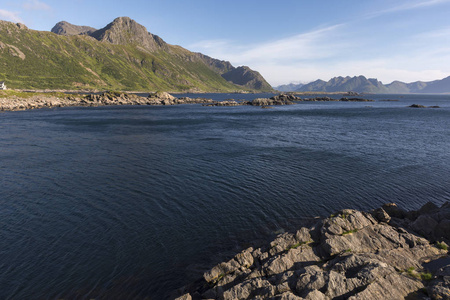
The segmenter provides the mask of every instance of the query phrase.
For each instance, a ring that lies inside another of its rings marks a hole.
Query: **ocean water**
[[[296,105],[262,109],[258,107],[204,107],[200,105],[158,106],[128,106],[85,108],[62,108],[0,113],[0,299],[165,299],[174,290],[196,279],[207,267],[258,240],[292,228],[310,216],[324,216],[343,208],[371,209],[392,201],[406,209],[416,209],[430,200],[439,205],[450,199],[450,95],[371,95],[375,102],[302,102]],[[221,100],[231,98],[249,100],[262,95],[213,94],[200,96]],[[414,103],[441,106],[435,109],[415,109],[406,107]],[[380,101],[394,98],[400,101]]]

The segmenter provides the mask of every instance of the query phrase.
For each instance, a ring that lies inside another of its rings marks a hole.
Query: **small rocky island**
[[[203,104],[206,106],[238,106],[243,105],[260,106],[264,108],[268,106],[281,105],[292,105],[301,102],[333,101],[350,102],[373,102],[373,100],[366,99],[360,98],[349,98],[343,97],[339,99],[328,97],[302,98],[299,97],[292,94],[281,94],[268,98],[257,98],[251,101],[237,101],[233,100],[221,101],[215,101],[209,104]]]
[[[333,299],[450,299],[450,260],[448,254],[448,245],[450,241],[450,201],[439,207],[430,202],[417,211],[406,212],[394,204],[386,204],[381,208],[368,212],[349,209],[344,209],[326,218],[314,220],[313,224],[278,236],[272,241],[260,247],[251,247],[242,251],[229,260],[222,262],[203,274],[203,278],[180,290],[175,298],[179,300],[198,299],[270,299],[285,300],[308,299],[312,300]]]
[[[417,104],[413,104],[408,107],[413,108],[441,108],[438,106],[428,106],[428,107],[423,105]]]

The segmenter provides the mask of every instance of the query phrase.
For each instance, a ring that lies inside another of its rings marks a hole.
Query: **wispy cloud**
[[[450,37],[450,27],[445,27],[441,28],[425,32],[412,36],[416,39],[426,40],[433,39],[440,39],[441,44],[443,42],[442,38],[444,38],[448,40],[448,37]]]
[[[19,13],[15,12],[8,11],[6,10],[0,9],[0,18],[5,20],[20,23],[24,23],[24,21],[19,17]]]
[[[300,34],[291,37],[278,40],[268,43],[264,43],[246,51],[241,55],[241,59],[248,60],[268,60],[289,61],[317,59],[322,58],[326,58],[334,55],[335,51],[333,51],[328,47],[326,41],[343,25],[341,24],[331,26]],[[338,47],[337,43],[335,46]]]
[[[340,44],[336,40],[333,48],[329,47],[329,42],[338,29],[345,25],[339,24],[334,26],[325,27],[285,38],[268,42],[257,44],[243,45],[233,41],[227,40],[208,40],[192,44],[187,48],[204,53],[214,57],[222,57],[236,64],[248,64],[259,61],[284,63],[291,63],[295,61],[318,59],[333,56]]]
[[[382,10],[377,11],[370,13],[365,16],[365,18],[372,18],[387,14],[399,12],[404,11],[417,9],[439,5],[447,3],[450,3],[450,0],[427,0],[425,1],[411,1],[407,3]]]
[[[207,54],[213,57],[224,59],[229,61],[234,65],[247,65],[256,70],[262,73],[265,78],[272,84],[277,84],[286,83],[297,80],[310,81],[318,78],[324,75],[320,70],[324,61],[331,60],[337,56],[349,52],[350,44],[342,37],[346,36],[345,30],[346,24],[335,24],[337,25],[325,26],[285,38],[257,44],[242,44],[238,42],[229,40],[212,40],[202,41],[188,46],[189,49]]]
[[[352,23],[325,27],[289,37],[258,44],[244,44],[228,40],[213,40],[200,42],[189,46],[189,49],[201,52],[217,58],[228,60],[234,65],[248,65],[262,74],[271,84],[276,85],[297,81],[309,82],[318,79],[327,80],[338,75],[349,76],[361,75],[377,78],[385,83],[389,83],[395,80],[401,80],[407,82],[419,80],[429,81],[445,77],[450,74],[450,67],[442,66],[442,61],[450,61],[450,42],[443,42],[443,38],[450,35],[450,27],[403,37],[400,41],[396,37],[392,42],[376,48],[378,42],[374,43],[374,39],[365,36],[365,31],[356,35]]]
[[[47,4],[41,1],[37,0],[26,0],[22,5],[23,9],[27,10],[36,11],[34,10],[50,11],[51,9],[51,7]]]
[[[450,1],[448,0],[426,0],[428,1],[424,1],[412,2],[402,5],[395,7],[394,7],[389,11],[398,11],[416,9],[426,7],[443,4],[444,3],[449,3]]]

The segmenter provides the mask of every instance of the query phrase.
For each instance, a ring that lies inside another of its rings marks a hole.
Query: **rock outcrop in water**
[[[287,105],[292,105],[302,101],[331,101],[354,102],[370,102],[374,100],[359,98],[345,98],[336,99],[328,97],[305,98],[303,99],[292,94],[281,94],[268,98],[257,98],[251,101],[216,101],[213,103],[204,106],[240,106],[244,105],[259,106],[265,108],[270,106]]]
[[[143,97],[138,95],[118,92],[106,92],[99,94],[90,94],[82,96],[78,95],[64,96],[59,97],[55,96],[42,96],[42,95],[25,98],[18,97],[0,98],[0,111],[12,111],[32,109],[57,107],[76,106],[96,106],[119,105],[171,105],[184,104],[207,103],[213,103],[213,99],[199,98],[190,98],[186,97],[178,98],[174,97],[168,93],[162,92],[151,94],[147,97]]]
[[[21,97],[13,96],[5,98],[0,98],[0,111],[11,111],[32,109],[58,107],[73,106],[94,106],[117,105],[165,105],[192,104],[199,103],[205,106],[242,106],[247,105],[267,108],[271,106],[284,105],[291,105],[303,101],[374,101],[372,100],[357,98],[346,98],[336,99],[328,97],[307,98],[303,99],[291,94],[282,94],[274,96],[270,98],[257,98],[251,101],[242,100],[240,101],[231,100],[221,101],[215,101],[211,99],[201,98],[193,98],[185,97],[177,98],[166,92],[160,92],[152,93],[147,97],[143,97],[132,93],[116,92],[104,92],[99,94],[77,95],[65,95],[55,96],[42,94],[30,97]]]
[[[263,247],[246,249],[227,261],[221,263],[204,273],[203,278],[197,282],[185,288],[180,299],[316,299],[406,299],[450,299],[450,264],[447,247],[450,241],[450,203],[446,202],[441,208],[429,202],[418,211],[408,212],[400,209],[394,204],[389,204],[370,212],[365,212],[349,209],[344,209],[326,218],[318,220],[314,225],[301,228],[295,232],[281,234],[274,240]]]
[[[417,104],[413,104],[408,107],[413,108],[441,108],[438,106],[428,106],[428,107],[423,105]]]

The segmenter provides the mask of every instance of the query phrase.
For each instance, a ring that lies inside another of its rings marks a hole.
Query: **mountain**
[[[342,92],[351,91],[361,93],[380,93],[387,92],[387,88],[385,88],[381,82],[376,79],[371,78],[369,79],[363,76],[348,77],[340,77],[333,77],[331,80],[327,82],[322,80],[318,80],[308,84],[304,85],[296,91],[307,91],[330,92]]]
[[[99,30],[93,32],[89,35],[101,42],[107,42],[118,45],[132,45],[138,47],[142,47],[150,51],[156,51],[162,49],[166,51],[169,49],[168,45],[159,37],[148,32],[145,27],[133,20],[127,17],[122,17],[116,19],[105,27]]]
[[[282,92],[289,92],[297,90],[301,88],[304,84],[300,83],[301,84],[289,83],[291,84],[280,85],[273,88],[276,90]]]
[[[9,88],[34,89],[82,89],[151,91],[162,90],[174,92],[224,92],[247,91],[272,91],[271,87],[259,73],[247,67],[234,67],[228,62],[212,58],[200,53],[195,53],[176,45],[170,45],[158,36],[148,32],[146,28],[128,17],[119,17],[102,29],[97,30],[91,27],[74,25],[67,22],[60,22],[53,27],[52,32],[30,30],[24,25],[4,21],[0,21],[0,81],[5,80]]]
[[[389,84],[384,85],[381,81],[373,78],[368,79],[363,76],[348,77],[343,77],[335,77],[328,81],[319,80],[297,87],[294,85],[285,85],[280,87],[293,88],[285,91],[310,92],[346,92],[351,91],[361,93],[384,93],[395,94],[418,93],[450,93],[450,76],[441,80],[437,80],[429,82],[418,81],[410,83],[406,83],[399,81],[395,81]]]
[[[441,80],[437,80],[426,83],[426,87],[425,85],[421,90],[422,93],[450,93],[450,76]]]
[[[51,32],[61,35],[67,35],[65,36],[74,35],[86,34],[88,35],[95,31],[96,31],[96,29],[88,26],[79,26],[71,24],[65,21],[62,21],[58,23],[52,28]]]
[[[229,81],[244,87],[250,88],[254,88],[260,90],[271,90],[271,87],[258,72],[253,71],[249,67],[245,66],[240,66],[242,67],[234,68],[227,72],[222,74],[222,77]]]
[[[389,93],[394,93],[392,94],[401,93],[426,93],[425,89],[429,83],[420,81],[415,82],[411,83],[406,83],[399,81],[395,81],[385,86],[388,88]]]

